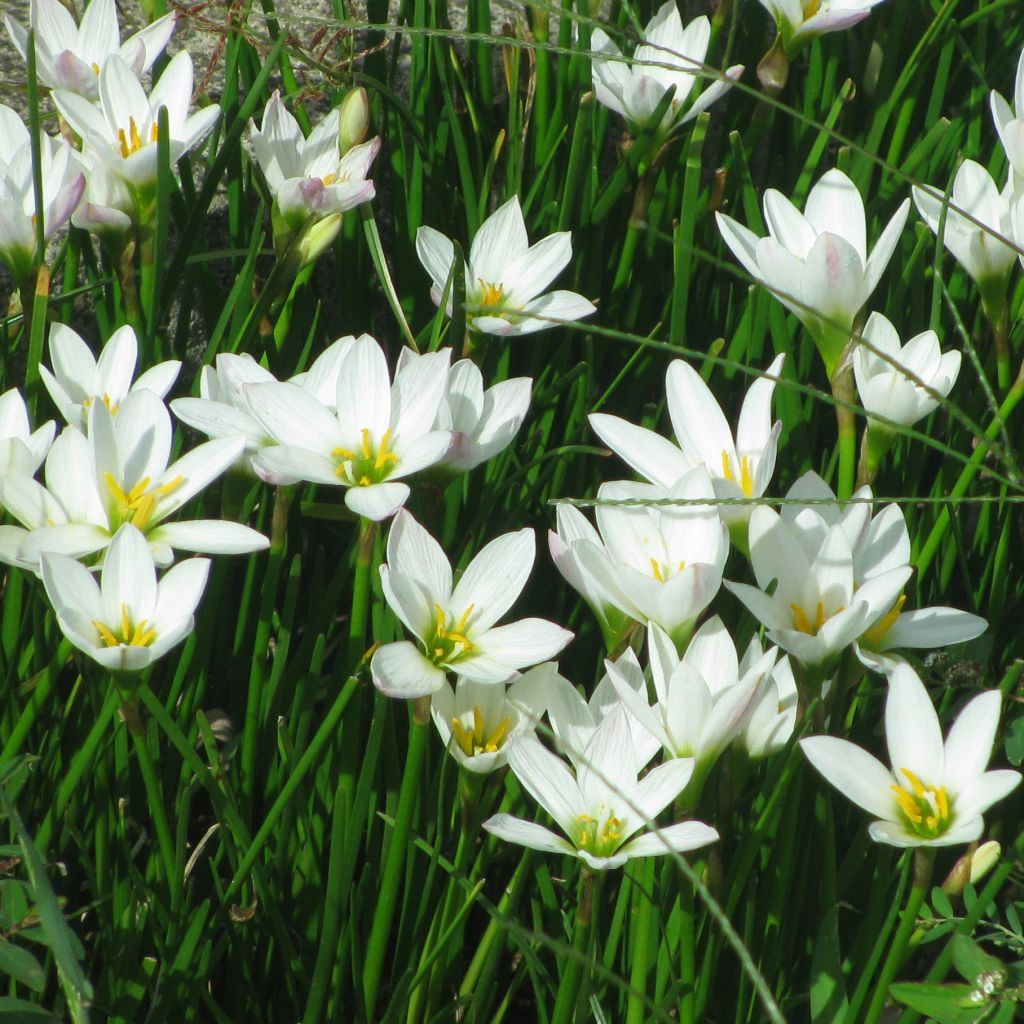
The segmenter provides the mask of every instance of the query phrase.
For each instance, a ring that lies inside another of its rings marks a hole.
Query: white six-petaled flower
[[[396,516],[387,541],[387,562],[379,569],[385,597],[392,610],[419,642],[401,641],[383,645],[374,652],[370,667],[374,684],[388,696],[413,699],[440,691],[449,672],[479,683],[502,684],[520,670],[553,658],[573,638],[570,632],[546,620],[529,617],[501,627],[495,625],[517,599],[532,570],[535,554],[533,530],[526,529],[499,537],[485,546],[472,560],[454,586],[451,566],[437,541],[404,510]]]
[[[570,231],[554,233],[530,246],[518,196],[514,196],[484,221],[473,240],[465,269],[465,289],[468,326],[479,332],[501,335],[520,335],[556,326],[555,321],[573,321],[592,314],[596,307],[580,294],[562,290],[541,294],[570,261],[572,253]],[[416,250],[421,262],[432,278],[431,297],[439,306],[454,267],[455,253],[452,241],[433,228],[421,226],[416,235]],[[453,308],[450,291],[446,311],[451,317]]]
[[[868,16],[872,8],[883,0],[758,0],[773,17],[787,52],[792,55],[815,36],[851,27]]]
[[[800,740],[802,750],[817,770],[847,797],[877,819],[868,828],[873,840],[897,847],[942,846],[972,842],[982,835],[984,811],[1011,792],[1020,783],[1020,773],[1009,770],[984,771],[992,752],[1002,696],[997,689],[977,695],[961,711],[943,743],[939,720],[925,687],[912,669],[902,664],[892,671],[885,711],[885,731],[891,769],[855,744],[840,738],[817,736]]]
[[[690,95],[699,78],[708,77],[703,68],[711,33],[710,20],[705,16],[697,17],[684,28],[675,0],[669,0],[659,8],[644,30],[642,41],[635,49],[631,62],[625,62],[618,48],[603,29],[595,29],[591,38],[593,81],[597,100],[625,118],[634,127],[643,126],[652,116],[668,89],[675,90],[660,127],[665,131],[691,120],[723,95],[744,70],[742,65],[731,66],[725,73],[725,79],[712,82],[691,104]]]

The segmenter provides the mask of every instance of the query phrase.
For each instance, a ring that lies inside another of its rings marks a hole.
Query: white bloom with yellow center
[[[53,98],[60,112],[91,151],[134,189],[150,189],[155,186],[158,174],[159,111],[163,106],[167,110],[169,158],[172,168],[183,155],[199,144],[211,131],[221,109],[214,104],[189,115],[193,83],[193,64],[188,51],[181,51],[169,62],[148,97],[136,76],[121,57],[114,55],[107,59],[100,73],[100,105],[94,105],[77,94],[61,90],[54,91]]]
[[[570,231],[557,232],[530,246],[518,196],[514,196],[483,222],[472,242],[465,268],[466,323],[472,330],[496,335],[520,335],[556,326],[555,321],[573,321],[592,314],[596,308],[589,300],[574,292],[562,290],[541,294],[570,261],[572,255]],[[416,250],[422,264],[432,278],[431,299],[439,306],[454,267],[455,253],[452,241],[433,228],[421,226],[416,235]],[[452,315],[453,301],[449,290],[446,309],[448,317]]]
[[[191,558],[171,568],[158,583],[149,543],[138,529],[127,523],[118,530],[110,544],[98,584],[93,574],[79,562],[60,554],[48,553],[41,555],[41,574],[48,596],[55,609],[59,625],[73,645],[111,671],[139,672],[183,640],[193,630],[195,610],[204,590],[210,567],[208,558]]]
[[[761,498],[773,474],[782,422],[771,422],[771,404],[776,381],[784,363],[784,355],[779,355],[749,389],[741,407],[735,438],[717,400],[699,374],[683,360],[673,360],[666,374],[667,405],[678,447],[656,433],[609,414],[597,413],[589,415],[590,424],[599,437],[638,473],[660,487],[669,488],[688,470],[701,463],[710,475],[717,499]],[[723,505],[718,508],[724,522],[730,525],[748,520],[752,505]]]
[[[58,0],[32,0],[29,9],[29,25],[35,31],[36,65],[39,81],[48,88],[76,93],[93,103],[99,98],[99,75],[108,57],[117,54],[137,77],[147,71],[166,46],[175,26],[176,14],[170,13],[154,21],[121,44],[115,0],[90,0],[78,26],[65,5]],[[5,14],[5,23],[11,39],[24,60],[28,60],[28,31],[17,21]]]
[[[851,27],[867,17],[873,8],[883,0],[758,0],[773,17],[788,52],[792,54],[813,37]]]
[[[923,683],[912,669],[902,664],[891,672],[885,712],[885,731],[891,769],[848,740],[825,736],[810,737],[799,741],[805,755],[826,780],[877,819],[868,827],[872,840],[897,847],[944,846],[972,842],[980,837],[984,826],[982,815],[991,805],[1007,796],[1020,782],[1020,773],[1009,770],[984,771],[992,752],[999,716],[1001,695],[997,689],[977,695],[961,710],[944,743],[939,720]]]
[[[406,502],[411,490],[403,479],[442,460],[451,443],[451,431],[434,429],[447,380],[450,349],[401,359],[392,384],[384,352],[373,338],[365,334],[346,345],[327,382],[335,381],[333,407],[316,398],[316,381],[247,384],[243,389],[248,410],[277,443],[254,454],[253,469],[266,481],[276,484],[303,481],[345,487],[345,503],[353,513],[378,521],[391,517]]]
[[[504,626],[495,625],[518,598],[532,570],[535,554],[534,532],[528,528],[493,540],[473,558],[454,587],[451,566],[437,541],[404,510],[396,516],[387,541],[387,562],[379,568],[383,591],[389,606],[419,642],[402,641],[383,645],[374,652],[370,667],[374,684],[389,697],[412,698],[433,694],[443,687],[448,671],[483,684],[503,684],[519,670],[547,661],[563,649],[573,637],[570,632],[544,619],[526,618]]]
[[[531,735],[518,737],[508,745],[508,764],[523,787],[555,821],[567,838],[561,837],[540,824],[500,813],[484,822],[484,828],[501,839],[541,851],[577,856],[595,871],[621,867],[630,858],[661,855],[698,849],[718,839],[718,832],[700,821],[689,821],[658,828],[654,820],[682,792],[693,774],[693,760],[683,758],[670,760],[638,778],[642,766],[633,745],[627,711],[621,705],[614,708],[595,730],[573,771]],[[632,839],[644,827],[650,830]]]
[[[80,335],[64,324],[55,323],[50,327],[49,346],[53,370],[40,366],[40,374],[54,402],[68,424],[85,431],[89,407],[95,402],[102,402],[113,415],[129,393],[140,389],[147,390],[162,399],[174,384],[181,367],[180,361],[173,360],[159,363],[133,381],[138,355],[137,338],[131,326],[122,326],[111,335],[97,359]]]

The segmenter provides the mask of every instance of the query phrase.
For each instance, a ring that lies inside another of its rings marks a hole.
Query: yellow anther
[[[501,305],[504,297],[503,287],[501,283],[490,283],[478,278],[482,291],[480,301],[480,305],[484,306],[497,307]]]
[[[805,7],[805,18],[809,19],[817,13],[820,7],[821,0],[807,0]]]
[[[494,752],[501,746],[505,739],[511,722],[510,718],[506,716],[492,732],[483,745],[485,752]]]
[[[101,70],[99,65],[95,62],[92,62],[90,66],[94,72],[95,75],[99,76]]]
[[[452,727],[455,738],[463,752],[467,756],[473,756],[474,750],[473,736],[469,732],[458,717],[452,718]]]
[[[362,428],[361,433],[361,452],[363,457],[370,460],[373,456],[371,444],[369,428]]]
[[[908,781],[910,788],[895,783],[891,788],[898,806],[913,831],[926,838],[934,838],[946,830],[951,820],[952,812],[948,792],[945,787],[939,787],[926,783],[913,772],[902,766],[899,771]]]
[[[894,784],[891,787],[898,804],[903,812],[913,823],[917,824],[922,820],[922,816],[919,810],[916,802],[908,791],[901,786]]]
[[[339,447],[332,450],[331,455],[335,458],[343,458],[347,460],[352,460],[356,458],[356,454],[351,450],[343,447]]]
[[[473,718],[474,724],[473,733],[475,741],[479,743],[483,740],[485,727],[482,712],[478,706],[474,706],[473,711]]]
[[[329,173],[320,180],[324,186],[329,186],[335,183],[337,179],[337,175],[333,173]]]
[[[809,635],[814,635],[815,631],[813,626],[802,606],[794,603],[790,605],[793,614],[794,622],[794,628],[800,632]]]
[[[93,625],[96,629],[103,645],[107,647],[124,646],[137,646],[148,647],[154,642],[158,635],[156,630],[148,626],[148,620],[144,619],[133,625],[127,605],[122,602],[121,607],[120,637],[107,625],[98,621],[93,621]]]
[[[722,470],[724,479],[731,482],[735,482],[735,477],[731,465],[731,461],[727,450],[722,450]]]
[[[93,621],[93,625],[96,629],[104,646],[111,647],[118,646],[120,642],[108,627],[104,624],[98,621]]]
[[[926,787],[919,777],[906,768],[901,768],[901,772],[907,779],[910,783],[915,796],[919,798],[923,797],[926,792]]]
[[[901,613],[902,609],[906,602],[906,595],[902,593],[890,610],[876,623],[862,635],[861,642],[870,647],[880,644],[884,639]]]
[[[608,818],[602,831],[602,839],[608,842],[613,842],[621,837],[622,821],[613,816]]]
[[[659,563],[653,556],[650,560],[651,563],[652,575],[658,582],[663,583],[666,581]]]
[[[741,459],[741,470],[740,485],[743,492],[746,497],[751,497],[754,489],[749,457],[745,455]]]

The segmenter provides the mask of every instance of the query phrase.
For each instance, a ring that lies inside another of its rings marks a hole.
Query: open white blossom
[[[56,427],[54,421],[47,421],[34,431],[31,428],[28,410],[22,395],[15,387],[0,395],[0,478],[11,475],[33,476],[45,459],[53,440]]]

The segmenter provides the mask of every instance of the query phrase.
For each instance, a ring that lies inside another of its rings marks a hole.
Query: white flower
[[[441,688],[449,671],[475,682],[494,684],[504,683],[517,671],[553,658],[573,638],[570,632],[546,620],[531,617],[503,626],[495,625],[517,599],[531,572],[536,551],[532,529],[504,535],[489,543],[471,561],[453,588],[452,569],[441,547],[404,509],[396,516],[387,541],[387,562],[379,569],[386,602],[420,643],[402,641],[378,647],[370,663],[374,684],[388,696],[407,698],[429,695]]]
[[[749,388],[741,409],[735,438],[717,401],[699,374],[683,360],[673,360],[666,373],[666,398],[671,421],[678,443],[678,448],[654,432],[607,414],[590,414],[589,421],[596,434],[639,474],[665,490],[694,466],[702,464],[710,475],[717,499],[754,498],[762,497],[774,471],[781,422],[771,423],[771,402],[776,382],[785,358],[781,354]],[[718,512],[727,524],[747,522],[752,506],[721,505]]]
[[[867,17],[873,7],[883,0],[758,0],[774,18],[788,53],[793,54],[804,44],[815,36],[848,28]]]
[[[851,524],[841,521],[830,525],[813,511],[804,510],[788,521],[764,505],[754,509],[749,524],[750,557],[758,587],[726,581],[726,585],[768,629],[768,638],[806,666],[827,666],[845,648],[887,613],[898,598],[912,571],[905,563],[888,567],[888,560],[871,567],[870,575],[855,573],[854,547],[848,534]],[[768,594],[773,580],[778,581],[773,592]],[[862,561],[867,562],[872,555],[865,554]]]
[[[465,270],[465,287],[468,327],[484,333],[503,335],[522,335],[557,325],[552,320],[571,321],[592,314],[596,307],[581,295],[566,290],[540,294],[571,260],[571,234],[567,231],[555,233],[530,246],[518,196],[514,196],[484,221],[473,240]],[[439,306],[455,262],[454,246],[451,240],[432,228],[422,225],[417,232],[416,247],[420,261],[432,278],[431,298]],[[452,316],[452,299],[449,293],[446,309],[448,316]]]
[[[1022,51],[1017,68],[1013,98],[1015,103],[1012,108],[1002,95],[993,90],[990,96],[990,104],[994,122],[1003,148],[1015,174],[1020,177],[1024,177],[1024,51]]]
[[[868,255],[864,206],[856,186],[841,170],[829,170],[810,191],[803,214],[779,191],[770,188],[764,194],[764,212],[771,237],[760,238],[728,216],[715,214],[721,234],[749,275],[770,289],[807,327],[820,351],[830,378],[851,336],[854,319],[876,287],[892,255],[909,211],[910,199],[903,202],[882,233],[872,251]]]
[[[929,414],[938,406],[938,396],[947,397],[955,382],[961,365],[960,351],[941,352],[937,335],[931,329],[917,335],[902,346],[896,329],[888,319],[878,312],[873,312],[861,332],[861,337],[866,344],[859,344],[854,352],[853,363],[857,388],[861,403],[869,414],[909,427]]]
[[[1016,252],[1004,239],[1012,241],[1014,236],[1010,209],[1014,183],[1012,173],[1001,193],[987,170],[973,160],[965,160],[957,171],[948,202],[942,191],[930,186],[912,188],[913,198],[921,216],[936,236],[942,227],[942,243],[953,255],[957,261],[983,289],[988,285],[1005,294],[1006,278],[1016,258]]]
[[[72,155],[86,177],[86,186],[83,198],[71,218],[73,225],[97,236],[102,242],[110,245],[116,253],[120,253],[127,241],[135,218],[135,202],[125,181],[91,150],[82,152],[72,151]]]
[[[531,401],[532,379],[523,377],[501,381],[484,391],[481,372],[472,360],[464,359],[454,363],[449,372],[446,391],[439,409],[436,427],[452,432],[451,446],[440,464],[459,472],[468,471],[500,453],[513,441],[525,418]]]
[[[50,553],[42,555],[41,575],[49,598],[55,609],[59,625],[74,646],[113,672],[139,672],[180,642],[193,630],[195,610],[204,590],[210,567],[209,559],[192,558],[172,567],[158,583],[148,540],[133,526],[125,523],[114,536],[103,565],[100,584],[85,566],[66,556]]]
[[[886,615],[860,637],[854,647],[857,657],[867,667],[881,673],[890,672],[905,660],[901,656],[887,653],[896,649],[934,649],[953,645],[973,639],[985,632],[989,623],[983,618],[951,607],[932,606],[907,612],[902,611],[906,599],[902,595]]]
[[[32,432],[27,407],[20,393],[15,387],[0,395],[0,478],[14,474],[32,477],[46,458],[55,434],[55,423],[49,420]]]
[[[30,134],[19,115],[10,107],[0,104],[0,139],[4,140],[0,158],[0,259],[7,263],[19,283],[24,283],[33,272],[36,250],[35,228],[36,206],[33,181],[32,148]],[[64,139],[54,140],[41,131],[40,136],[44,237],[47,241],[67,222],[78,205],[85,189],[85,179],[72,157],[70,148]]]
[[[619,697],[637,720],[655,737],[670,757],[694,757],[698,775],[705,773],[721,753],[740,733],[766,689],[767,681],[778,654],[774,647],[740,674],[737,654],[732,640],[719,617],[715,615],[694,634],[681,660],[670,638],[655,624],[648,629],[648,651],[656,701],[650,706],[644,691],[638,691],[611,665],[608,670]]]
[[[590,604],[612,605],[629,618],[643,624],[654,622],[661,626],[678,646],[686,643],[696,619],[718,592],[729,547],[728,533],[713,504],[616,505],[599,503],[595,511],[599,534],[577,524],[576,537],[551,543],[556,564],[572,586],[582,577],[584,585],[580,591]],[[603,484],[598,492],[599,502],[641,499],[713,500],[714,493],[707,473],[700,465],[685,475],[667,492],[646,485],[617,482]]]
[[[269,543],[263,535],[243,524],[218,520],[164,521],[228,468],[242,450],[243,441],[231,438],[212,441],[195,448],[171,464],[172,428],[169,414],[160,399],[149,390],[138,390],[126,396],[115,418],[103,402],[96,402],[89,409],[88,437],[75,427],[67,427],[52,445],[46,461],[46,487],[31,479],[12,477],[0,482],[0,499],[27,530],[18,547],[18,564],[33,569],[45,551],[81,558],[104,551],[121,525],[129,522],[146,535],[158,565],[171,564],[174,549],[213,553],[245,553],[265,549]]]
[[[909,666],[897,666],[891,674],[885,712],[885,730],[891,770],[861,748],[845,740],[823,736],[800,740],[802,750],[817,770],[851,800],[877,819],[868,827],[872,840],[897,847],[942,846],[971,842],[980,837],[984,826],[981,814],[1020,783],[1020,773],[1008,770],[984,771],[992,750],[998,723],[1001,695],[997,689],[978,695],[964,707],[943,743],[939,720],[924,685]]]
[[[61,113],[89,149],[136,190],[148,190],[155,186],[157,176],[159,109],[166,107],[169,133],[168,150],[172,167],[186,153],[198,145],[212,129],[220,111],[215,104],[188,116],[193,84],[193,64],[188,51],[180,51],[168,64],[148,97],[137,77],[121,57],[114,55],[108,58],[100,72],[100,106],[95,106],[77,94],[61,90],[54,92],[53,99]]]
[[[508,747],[508,764],[525,790],[543,807],[569,839],[565,839],[541,825],[501,813],[484,822],[484,828],[503,839],[541,851],[579,856],[591,869],[606,870],[622,866],[629,858],[660,855],[696,849],[716,840],[719,833],[702,822],[690,821],[655,829],[654,821],[685,787],[694,769],[690,759],[674,759],[656,767],[639,780],[640,769],[625,709],[618,706],[595,730],[573,774],[562,760],[547,750],[532,736],[517,737]],[[646,826],[653,829],[634,839],[630,838]]]
[[[450,447],[451,432],[434,428],[447,379],[450,350],[401,359],[392,385],[384,352],[374,339],[365,334],[347,345],[325,381],[334,384],[334,407],[330,407],[314,395],[322,385],[315,380],[248,384],[243,389],[248,409],[277,444],[258,451],[253,457],[254,470],[266,481],[277,484],[300,480],[345,487],[345,503],[352,512],[377,521],[391,517],[406,502],[411,490],[402,479],[439,462]]]
[[[798,691],[788,656],[783,655],[768,673],[764,686],[755,698],[749,713],[735,741],[735,745],[742,747],[752,759],[761,759],[781,750],[790,738],[796,725]],[[759,638],[755,633],[739,665],[739,677],[744,678],[753,665],[761,660],[763,653]]]
[[[544,713],[548,690],[558,671],[554,663],[544,663],[533,668],[507,686],[475,682],[464,678],[458,678],[454,689],[447,681],[431,696],[431,714],[442,740],[459,765],[474,773],[488,773],[507,764],[507,745],[512,737],[534,730]]]
[[[40,82],[52,89],[60,89],[79,94],[90,102],[99,99],[99,75],[108,57],[117,53],[136,76],[142,75],[163,51],[175,27],[176,14],[170,13],[156,20],[121,44],[114,0],[90,0],[83,14],[80,25],[76,25],[67,7],[58,0],[31,0],[29,22],[35,31],[36,67]],[[24,60],[28,60],[28,31],[19,23],[5,14],[5,24],[13,42]]]
[[[340,107],[333,108],[305,139],[297,121],[284,105],[276,89],[266,106],[260,129],[251,120],[249,140],[257,162],[271,192],[279,215],[291,231],[297,231],[311,216],[318,220],[343,212],[372,199],[375,193],[374,183],[366,177],[380,146],[379,138],[354,146],[343,154],[340,149]]]
[[[162,399],[174,384],[181,367],[180,360],[164,361],[146,371],[132,383],[139,355],[135,331],[128,324],[116,330],[105,344],[97,360],[84,340],[72,328],[56,322],[50,327],[49,346],[53,372],[41,365],[39,369],[42,379],[54,402],[67,423],[84,431],[89,407],[96,401],[102,402],[113,415],[129,393],[146,389]]]
[[[744,70],[742,65],[731,66],[725,73],[726,80],[718,80],[706,88],[693,103],[687,103],[698,78],[706,77],[703,68],[711,33],[709,18],[705,16],[697,17],[684,28],[675,0],[668,0],[659,9],[644,30],[642,43],[636,47],[631,63],[625,62],[618,48],[600,27],[593,31],[591,42],[594,91],[598,101],[621,115],[636,128],[648,123],[667,90],[674,87],[675,91],[663,118],[661,128],[667,131],[674,125],[687,123],[721,97]]]

